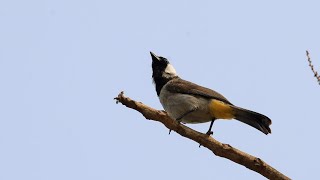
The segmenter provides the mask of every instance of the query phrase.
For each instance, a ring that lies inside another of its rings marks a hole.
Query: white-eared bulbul
[[[164,109],[170,117],[180,122],[187,123],[203,123],[211,121],[209,129],[206,134],[210,135],[213,123],[216,119],[236,119],[253,127],[259,130],[265,134],[271,133],[271,129],[269,127],[271,124],[271,120],[266,116],[256,112],[235,106],[219,93],[210,89],[203,87],[191,82],[181,79],[177,74],[174,68],[165,57],[157,56],[154,53],[150,52],[152,59],[153,80],[155,84],[157,94]]]

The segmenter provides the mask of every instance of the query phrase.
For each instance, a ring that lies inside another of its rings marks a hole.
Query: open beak
[[[153,61],[160,61],[159,57],[154,54],[154,53],[150,51],[151,56]]]

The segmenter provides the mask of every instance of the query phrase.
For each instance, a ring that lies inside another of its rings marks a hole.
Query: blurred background
[[[161,123],[145,120],[140,113],[115,103],[113,99],[121,91],[131,98],[158,109],[162,109],[152,83],[150,51],[168,58],[182,78],[213,89],[225,95],[233,104],[263,113],[273,120],[271,135],[266,136],[257,130],[237,121],[216,121],[213,128],[214,138],[260,158],[293,179],[314,179],[318,176],[320,156],[319,129],[319,86],[308,65],[304,50],[309,50],[316,69],[320,70],[320,48],[319,1],[252,1],[248,0],[238,1],[157,1],[138,0],[134,1],[72,0],[28,0],[2,0],[0,4],[0,153],[0,180],[14,180],[125,179],[264,179],[262,176],[240,165],[214,155],[205,148],[198,148],[198,144],[172,132],[169,136],[168,131]],[[207,132],[209,123],[188,126],[200,132]]]

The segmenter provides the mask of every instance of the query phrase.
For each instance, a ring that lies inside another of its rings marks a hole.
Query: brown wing
[[[180,78],[176,78],[168,82],[167,86],[166,84],[166,89],[171,92],[175,92],[184,94],[188,94],[200,96],[207,98],[220,100],[221,101],[226,103],[232,105],[224,96],[217,92],[212,90],[198,85],[188,81],[184,80]]]

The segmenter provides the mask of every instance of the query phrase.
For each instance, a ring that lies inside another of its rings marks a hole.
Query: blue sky
[[[320,48],[319,1],[171,1],[167,0],[159,1],[107,1],[97,0],[87,1],[63,0],[49,1],[34,0],[26,1],[0,1],[0,84],[0,179],[7,180],[29,179],[27,180],[111,179],[263,179],[262,176],[228,160],[217,157],[204,148],[198,148],[198,144],[174,133],[168,134],[168,129],[159,123],[145,120],[141,114],[116,104],[113,99],[122,89],[127,96],[158,109],[162,109],[152,84],[150,51],[168,58],[175,67],[180,77],[213,89],[225,95],[233,104],[263,113],[273,120],[271,135],[266,136],[253,128],[236,121],[217,121],[213,128],[215,138],[261,158],[283,173],[294,179],[314,179],[318,177],[319,145],[319,87],[306,61],[305,50],[309,49],[315,67],[320,71]],[[205,133],[209,123],[188,126]]]

